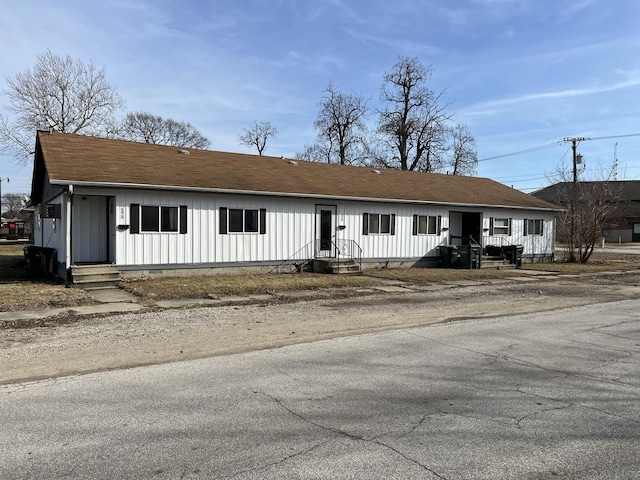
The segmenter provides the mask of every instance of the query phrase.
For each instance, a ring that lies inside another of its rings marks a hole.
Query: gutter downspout
[[[65,215],[66,219],[65,226],[65,256],[66,278],[67,284],[71,283],[71,264],[72,260],[71,253],[71,222],[72,218],[71,215],[72,207],[73,185],[68,185],[68,192],[65,201],[65,208],[66,212]]]

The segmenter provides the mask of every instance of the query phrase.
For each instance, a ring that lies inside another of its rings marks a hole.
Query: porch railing
[[[359,268],[362,269],[362,249],[358,243],[354,240],[349,239],[331,240],[331,248],[322,250],[320,248],[320,242],[319,238],[316,242],[316,247],[315,258],[334,258],[339,267],[341,259],[349,258],[350,259],[357,263]]]

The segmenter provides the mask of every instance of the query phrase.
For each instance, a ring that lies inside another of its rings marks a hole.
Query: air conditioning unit
[[[41,204],[41,218],[56,218],[61,219],[61,210],[62,212],[61,204]]]

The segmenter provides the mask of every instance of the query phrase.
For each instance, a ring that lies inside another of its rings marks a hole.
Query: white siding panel
[[[484,213],[484,218],[488,221],[489,218],[511,218],[511,236],[499,235],[490,235],[490,231],[483,232],[483,245],[520,245],[524,246],[523,255],[549,255],[553,253],[555,240],[554,235],[554,214],[545,212],[516,210],[490,210]],[[543,235],[524,235],[524,223],[525,219],[538,219],[543,220]]]
[[[128,230],[116,230],[116,247],[117,263],[123,265],[201,264],[269,261],[273,262],[291,259],[307,259],[313,255],[316,235],[316,204],[336,205],[336,225],[344,225],[344,230],[335,230],[336,245],[344,245],[344,240],[354,240],[361,246],[363,259],[379,259],[437,257],[437,246],[448,243],[449,235],[455,235],[456,219],[460,220],[460,214],[441,206],[416,205],[349,201],[319,201],[308,199],[194,193],[158,192],[139,190],[121,190],[111,194],[116,197],[116,208],[125,208],[126,223],[130,222],[130,204],[161,206],[187,206],[187,234],[150,232],[132,233]],[[525,253],[551,252],[553,247],[553,214],[544,212],[530,212],[519,210],[495,209],[482,212],[484,220],[491,216],[513,218],[511,242],[525,245]],[[219,207],[245,209],[266,209],[266,234],[252,233],[219,234]],[[383,234],[362,235],[363,212],[396,215],[395,235]],[[441,216],[448,223],[450,230],[443,230],[437,235],[413,235],[413,215]],[[523,237],[524,218],[541,218],[545,220],[544,236]],[[487,232],[483,232],[484,243],[492,241]]]

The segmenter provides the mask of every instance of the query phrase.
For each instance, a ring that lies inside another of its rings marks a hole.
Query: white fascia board
[[[313,194],[281,192],[258,191],[227,189],[195,187],[184,187],[159,185],[124,183],[113,183],[97,182],[75,181],[56,180],[49,183],[53,184],[66,185],[72,184],[79,187],[123,188],[130,189],[163,190],[202,193],[214,193],[292,198],[309,198],[314,199],[370,202],[385,203],[395,203],[446,206],[454,208],[483,208],[514,209],[551,212],[559,212],[563,209],[558,209],[535,207],[498,205],[439,202],[404,199],[392,199],[369,197],[335,196],[319,194]]]

